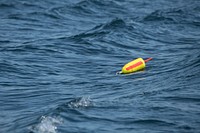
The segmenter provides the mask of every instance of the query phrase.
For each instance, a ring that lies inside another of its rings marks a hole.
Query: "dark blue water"
[[[64,0],[0,0],[0,133],[196,133],[200,132],[200,0],[153,0]],[[132,60],[140,57],[144,58],[153,57],[152,61],[148,62],[146,69],[141,72],[129,75],[116,75],[123,65]]]

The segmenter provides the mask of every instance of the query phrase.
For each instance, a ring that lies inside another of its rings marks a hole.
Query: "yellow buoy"
[[[149,61],[150,60],[152,60],[152,58],[147,58],[149,59],[143,60],[142,58],[138,58],[130,62],[125,65],[124,66],[120,72],[118,73],[123,74],[127,74],[135,72],[141,70],[145,68],[145,63]]]

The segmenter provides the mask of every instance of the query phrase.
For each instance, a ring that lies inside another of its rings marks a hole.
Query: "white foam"
[[[90,97],[82,97],[77,99],[76,99],[68,103],[68,106],[72,108],[86,107],[91,106],[92,105],[92,101],[91,101]]]
[[[35,133],[56,133],[57,127],[57,125],[62,123],[62,120],[61,119],[48,116],[47,117],[43,116],[42,115],[40,123],[33,127],[32,128],[31,130]]]

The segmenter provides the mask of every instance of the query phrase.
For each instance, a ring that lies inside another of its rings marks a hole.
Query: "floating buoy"
[[[143,60],[142,58],[138,58],[124,65],[122,69],[119,73],[120,74],[127,74],[131,73],[136,72],[145,68],[145,63],[153,59],[151,58],[147,58],[149,59]]]

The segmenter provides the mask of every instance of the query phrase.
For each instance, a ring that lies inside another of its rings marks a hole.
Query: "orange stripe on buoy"
[[[127,71],[134,68],[135,67],[139,66],[144,63],[141,61],[140,61],[138,62],[137,63],[130,66],[126,68]]]

